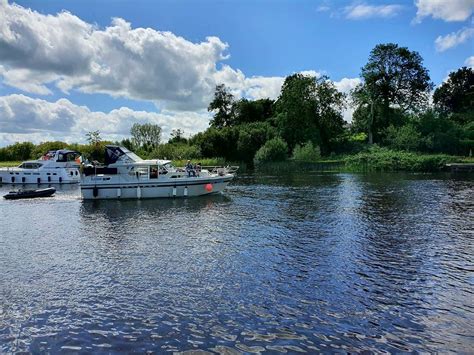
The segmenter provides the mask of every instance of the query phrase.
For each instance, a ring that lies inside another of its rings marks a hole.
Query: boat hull
[[[44,188],[46,189],[29,190],[21,192],[10,192],[9,194],[5,195],[4,196],[5,199],[26,199],[44,197],[49,197],[53,195],[56,191],[56,189],[54,188]]]
[[[58,169],[46,169],[39,171],[29,171],[13,168],[0,169],[0,184],[13,184],[17,185],[28,184],[76,184],[80,182],[80,174],[79,169],[72,168]]]
[[[86,200],[111,199],[138,199],[161,198],[176,198],[191,197],[212,194],[222,192],[232,179],[232,177],[221,177],[201,179],[197,178],[192,180],[171,182],[142,182],[118,184],[114,183],[105,184],[101,183],[95,184],[81,184],[81,190],[82,198]]]

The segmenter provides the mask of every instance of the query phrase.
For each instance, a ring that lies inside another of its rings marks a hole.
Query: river
[[[223,354],[264,352],[403,351],[468,352],[474,348],[474,176],[394,174],[329,174],[295,173],[276,176],[252,174],[239,176],[223,194],[198,198],[127,201],[81,201],[78,186],[60,187],[55,197],[29,200],[0,200],[0,352],[158,352],[201,350]],[[12,188],[4,184],[0,189],[2,196]]]

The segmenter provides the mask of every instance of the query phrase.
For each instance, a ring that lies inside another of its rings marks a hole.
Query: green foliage
[[[280,96],[276,103],[276,120],[280,135],[287,142],[291,150],[297,144],[301,144],[308,141],[312,141],[315,145],[320,145],[323,152],[330,152],[330,138],[342,133],[344,122],[342,116],[342,111],[344,107],[344,95],[337,90],[332,82],[325,76],[318,78],[309,75],[295,74],[286,78],[282,88]]]
[[[168,142],[169,143],[186,143],[187,141],[186,137],[185,139],[184,136],[184,131],[181,129],[173,129],[171,133],[171,137]]]
[[[254,163],[257,165],[269,162],[283,161],[287,158],[288,146],[286,142],[282,139],[278,137],[272,139],[267,141],[256,153],[254,159]]]
[[[130,131],[132,138],[133,145],[137,148],[140,148],[147,152],[150,151],[159,145],[161,140],[161,127],[155,124],[147,123],[144,124],[134,123]]]
[[[157,147],[150,153],[145,157],[152,159],[159,159],[180,160],[201,158],[201,152],[198,146],[192,145],[185,143],[165,143],[167,144],[162,144]]]
[[[233,124],[233,118],[232,109],[234,102],[234,98],[232,94],[228,91],[224,84],[221,84],[216,86],[214,97],[213,101],[209,104],[208,109],[209,112],[214,112],[214,116],[210,123],[211,127],[220,128],[227,127]]]
[[[368,62],[362,69],[361,76],[365,81],[352,91],[352,101],[356,108],[353,118],[353,126],[359,131],[368,133],[369,143],[382,141],[384,131],[391,125],[396,127],[404,124],[404,114],[412,112],[418,112],[426,108],[430,91],[433,87],[427,70],[422,63],[423,59],[418,53],[392,43],[378,45],[371,51]]]
[[[292,156],[293,160],[300,161],[310,162],[314,162],[320,160],[321,156],[321,154],[319,146],[313,146],[312,142],[308,141],[306,144],[300,145],[296,145],[293,151],[293,155]]]
[[[97,130],[95,131],[91,131],[86,134],[86,138],[90,145],[94,145],[99,144],[102,140],[100,134],[101,133]]]
[[[31,142],[26,142],[18,143],[18,142],[14,144],[0,149],[0,160],[5,161],[16,161],[21,160],[21,161],[30,159],[32,157],[35,146]]]
[[[269,120],[273,115],[273,100],[267,99],[263,99],[252,101],[243,98],[233,104],[232,108],[233,122],[236,125],[246,124],[251,123],[265,121]]]
[[[417,130],[412,124],[408,124],[400,127],[389,126],[386,130],[386,141],[388,146],[396,150],[416,151],[420,149],[422,145],[421,134]]]
[[[474,70],[471,68],[463,67],[454,72],[450,73],[448,80],[436,89],[433,96],[433,101],[438,111],[447,114],[452,114],[452,119],[456,122],[463,124],[474,121]]]
[[[347,170],[352,171],[401,171],[424,172],[434,172],[443,170],[446,164],[460,161],[460,157],[455,157],[443,154],[431,155],[424,155],[408,152],[396,151],[385,148],[381,148],[374,146],[366,152],[362,152],[345,158],[345,166]]]
[[[264,122],[256,122],[245,125],[238,126],[237,154],[239,160],[246,162],[251,163],[257,151],[261,147],[270,139],[274,138],[276,135],[276,129],[268,123]]]
[[[380,103],[385,109],[395,104],[404,111],[417,111],[426,105],[430,91],[433,87],[427,69],[422,65],[423,60],[418,52],[408,50],[406,47],[400,47],[396,44],[392,43],[386,44],[378,44],[371,52],[367,63],[362,69],[361,76],[364,80],[364,91],[367,96],[365,99],[369,99],[376,103]]]

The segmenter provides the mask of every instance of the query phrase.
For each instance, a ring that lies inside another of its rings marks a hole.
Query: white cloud
[[[363,3],[359,4],[355,4],[345,7],[344,11],[346,18],[355,20],[373,18],[387,18],[396,16],[401,11],[403,7],[400,5],[395,4],[385,5],[370,5]]]
[[[450,22],[455,21],[463,21],[467,20],[474,10],[474,0],[415,0],[415,4],[417,8],[417,14],[415,19],[415,23],[419,23],[423,18],[431,16],[435,19],[439,19]]]
[[[468,58],[465,61],[465,65],[473,69],[474,69],[474,56],[472,56]]]
[[[459,45],[465,42],[474,36],[474,26],[469,28],[465,28],[460,30],[456,32],[453,32],[445,36],[438,36],[435,41],[436,50],[439,52],[442,52]]]
[[[322,5],[318,7],[317,7],[316,11],[319,12],[326,12],[330,10],[330,7],[326,5]]]
[[[117,17],[105,30],[89,24],[69,13],[63,12],[56,15],[46,15],[0,0],[0,74],[5,84],[36,94],[51,94],[47,85],[54,85],[63,91],[77,90],[87,93],[104,93],[112,96],[151,101],[161,108],[177,110],[193,110],[205,108],[212,97],[215,85],[221,83],[232,70],[232,76],[243,76],[244,86],[239,88],[245,95],[274,95],[275,80],[271,78],[247,78],[239,71],[218,63],[229,57],[226,53],[228,45],[216,37],[207,37],[203,42],[193,43],[170,32],[162,32],[149,28],[132,28],[131,24]],[[244,92],[247,86],[251,92]]]
[[[61,99],[55,102],[50,102],[40,99],[31,98],[24,95],[14,94],[0,97],[0,145],[4,145],[19,141],[32,141],[36,143],[47,140],[65,140],[69,142],[84,142],[86,133],[98,129],[104,139],[117,140],[128,137],[131,126],[135,123],[153,123],[162,126],[164,138],[168,138],[173,128],[182,128],[186,134],[194,134],[207,128],[210,117],[208,113],[204,111],[193,113],[187,112],[175,113],[165,111],[161,113],[139,111],[135,111],[125,107],[113,110],[107,113],[95,111],[90,111],[87,107],[75,105],[66,99]]]
[[[344,78],[339,81],[335,82],[334,83],[337,89],[347,95],[349,95],[351,91],[352,90],[363,81],[359,78]],[[343,113],[343,117],[345,121],[350,122],[352,121],[352,116],[354,112],[354,108],[350,105],[347,105],[347,106]]]

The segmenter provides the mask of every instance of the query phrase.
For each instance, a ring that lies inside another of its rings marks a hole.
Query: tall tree
[[[91,131],[86,134],[86,138],[90,145],[99,145],[102,140],[100,134],[101,133],[97,130],[95,131]]]
[[[342,111],[344,107],[344,95],[337,90],[332,82],[325,76],[318,78],[312,76],[301,74],[293,74],[285,79],[280,95],[276,103],[277,121],[278,126],[281,136],[286,140],[291,150],[297,144],[301,144],[310,141],[317,145],[321,146],[322,153],[327,153],[329,149],[329,141],[342,131],[344,122],[342,116]]]
[[[168,142],[169,143],[186,143],[187,141],[187,140],[184,136],[184,131],[181,129],[173,129],[170,135],[171,137]]]
[[[132,140],[137,147],[148,149],[152,149],[158,146],[161,140],[161,134],[162,130],[161,127],[155,124],[148,123],[144,124],[135,123],[132,127],[130,132],[132,136]]]
[[[447,114],[453,114],[451,117],[457,122],[462,124],[474,121],[474,70],[471,68],[463,67],[449,74],[449,79],[436,89],[433,96],[433,101],[438,111]]]
[[[274,101],[270,99],[261,99],[253,101],[243,98],[234,103],[232,108],[232,112],[234,117],[234,122],[236,125],[241,124],[257,122],[261,121],[265,121],[272,117],[273,113],[273,107]]]
[[[224,84],[216,85],[213,101],[209,104],[208,109],[209,112],[214,112],[214,116],[210,123],[212,127],[220,128],[232,125],[233,119],[232,109],[234,102],[234,96],[229,92]]]
[[[364,107],[367,115],[366,121],[367,131],[371,140],[373,128],[383,129],[394,123],[392,119],[402,113],[419,111],[427,105],[430,91],[433,87],[427,69],[422,65],[423,59],[418,53],[392,43],[378,45],[371,51],[368,62],[362,69],[361,76],[365,81],[353,91],[352,95],[355,106],[360,109]]]

